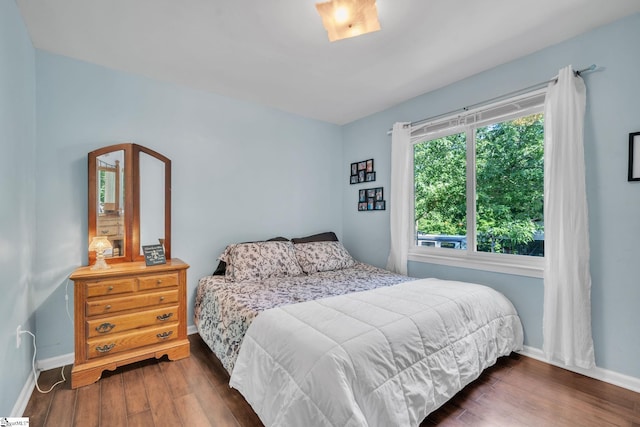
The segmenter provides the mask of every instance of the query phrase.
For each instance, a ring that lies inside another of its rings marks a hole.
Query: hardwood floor
[[[35,390],[31,397],[24,414],[30,421],[30,427],[49,426],[130,426],[262,426],[261,422],[239,393],[228,387],[228,374],[197,334],[190,336],[192,357],[174,362],[162,359],[141,362],[110,372],[105,372],[102,379],[95,384],[71,390],[69,382],[59,385],[50,394],[42,394]],[[500,360],[438,410],[432,413],[420,427],[436,426],[640,426],[640,394],[567,371],[523,356],[514,355]],[[48,389],[60,377],[60,368],[41,372],[39,382],[41,389]],[[71,366],[66,366],[65,374],[69,379]]]

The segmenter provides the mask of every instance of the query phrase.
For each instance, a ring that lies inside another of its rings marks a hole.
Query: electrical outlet
[[[21,325],[18,325],[16,331],[16,348],[19,348],[21,344]]]

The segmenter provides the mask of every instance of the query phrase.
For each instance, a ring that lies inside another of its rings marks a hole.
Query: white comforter
[[[520,320],[511,302],[493,289],[480,285],[434,279],[422,279],[388,287],[285,306],[264,311],[249,325],[229,384],[241,392],[266,426],[418,426],[423,419],[495,362],[498,357],[523,348],[523,334]]]

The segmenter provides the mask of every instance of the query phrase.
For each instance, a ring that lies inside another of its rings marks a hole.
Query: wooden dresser
[[[104,370],[113,370],[120,366],[145,359],[166,356],[173,360],[189,357],[190,351],[186,328],[186,272],[189,265],[175,258],[162,265],[147,267],[144,262],[128,262],[112,265],[108,270],[93,270],[89,267],[78,268],[70,277],[74,282],[75,330],[75,361],[72,371],[71,387],[75,388],[93,383],[99,380]]]

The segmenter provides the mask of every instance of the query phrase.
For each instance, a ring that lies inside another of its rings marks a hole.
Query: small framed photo
[[[374,206],[375,202],[374,198],[368,198],[367,201],[367,210],[374,210]]]
[[[629,148],[628,171],[628,182],[636,181],[640,181],[640,132],[629,133]]]
[[[364,170],[360,170],[358,173],[358,182],[365,182],[365,178],[366,172]]]
[[[166,260],[163,245],[159,244],[152,245],[142,246],[143,253],[145,258],[145,262],[147,266],[151,266],[163,264],[166,264]]]
[[[355,184],[359,183],[358,175],[354,175],[350,176],[350,184]]]
[[[375,188],[375,200],[378,201],[382,201],[384,200],[383,193],[383,187],[377,187],[379,188]]]
[[[366,194],[365,189],[361,189],[360,191],[359,189],[359,202],[366,202]]]
[[[366,166],[367,162],[365,161],[360,161],[362,162],[358,162],[358,171],[364,171],[366,170]]]
[[[376,189],[374,188],[369,188],[371,189],[366,189],[367,194],[367,198],[374,198],[376,193]]]
[[[376,180],[376,172],[367,172],[366,174],[365,181],[367,182],[371,182]]]
[[[355,163],[351,163],[351,176],[357,175],[358,171],[358,166],[357,162],[353,162]]]
[[[385,210],[386,208],[386,203],[383,199],[383,201],[375,201],[374,210]]]
[[[373,159],[369,159],[367,160],[366,161],[366,172],[370,173],[374,171],[374,161]]]
[[[367,202],[359,202],[358,205],[358,211],[366,211],[367,209]]]

